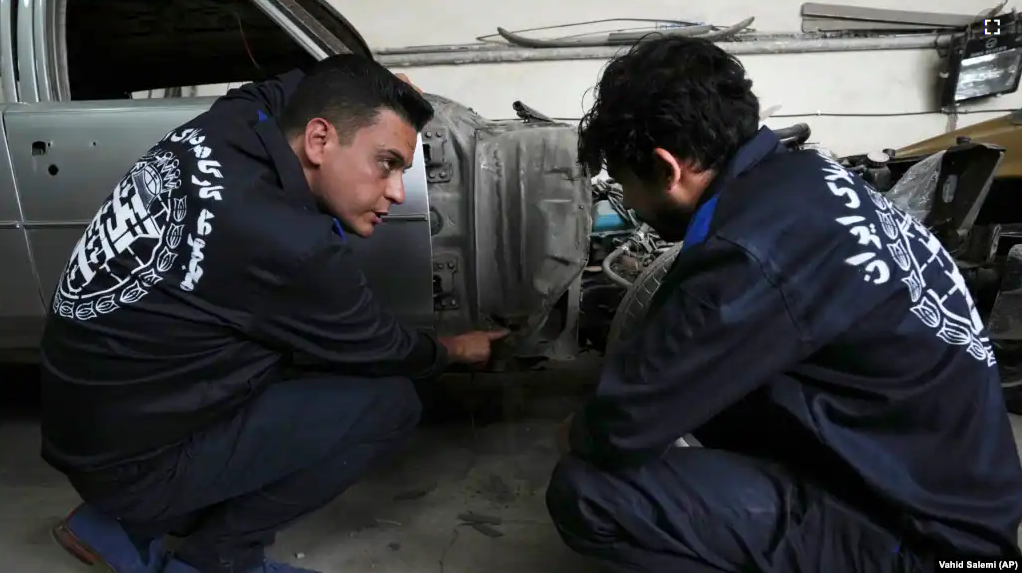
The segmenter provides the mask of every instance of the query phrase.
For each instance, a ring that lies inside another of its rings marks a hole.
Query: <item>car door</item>
[[[26,232],[22,224],[19,204],[6,143],[6,133],[0,120],[0,264],[5,275],[0,281],[0,350],[30,348],[39,335],[38,317],[44,310],[40,300],[38,285],[29,253]],[[15,26],[14,15],[17,0],[0,0],[0,117],[18,102],[18,85],[14,57]],[[2,359],[6,361],[18,357],[4,351]]]
[[[19,68],[33,71],[22,75],[26,103],[7,110],[4,117],[10,158],[21,206],[20,222],[26,230],[41,300],[47,307],[65,263],[99,205],[138,157],[171,129],[204,112],[215,97],[143,97],[168,88],[179,93],[184,85],[240,83],[279,73],[338,52],[349,51],[372,57],[360,35],[328,5],[314,0],[252,0],[250,4],[205,0],[195,3],[142,3],[131,0],[36,0],[18,12],[19,45],[28,46],[17,54]],[[415,160],[416,166],[405,177],[407,199],[377,231],[372,240],[353,239],[355,253],[376,296],[403,319],[425,327],[432,322],[432,266],[426,178],[420,144]],[[112,52],[127,60],[115,67],[111,62]]]

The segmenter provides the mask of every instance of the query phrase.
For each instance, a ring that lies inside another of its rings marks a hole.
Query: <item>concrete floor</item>
[[[509,396],[506,390],[495,399],[508,420],[483,426],[470,419],[458,423],[430,424],[422,428],[399,460],[346,493],[334,503],[282,533],[271,551],[273,557],[326,573],[346,572],[415,573],[596,572],[595,567],[565,549],[547,518],[543,497],[547,479],[557,457],[553,444],[554,426],[573,405],[572,398],[527,396],[518,387]],[[34,408],[11,408],[12,400],[4,397],[0,401],[0,555],[4,555],[4,570],[22,573],[84,573],[91,571],[61,550],[49,536],[50,527],[79,501],[62,476],[40,461],[38,427]],[[459,516],[469,512],[501,519],[502,524],[486,532],[464,524]],[[1022,418],[1012,418],[1017,443],[1022,443]]]
[[[272,557],[322,572],[434,573],[589,572],[597,569],[565,548],[548,520],[544,502],[545,486],[557,458],[553,442],[554,428],[577,400],[567,397],[528,398],[517,388],[484,395],[483,417],[513,419],[509,422],[473,423],[473,418],[425,424],[396,462],[345,493],[338,501],[284,531],[271,551]],[[40,460],[37,403],[20,406],[0,391],[0,555],[4,555],[4,571],[23,573],[85,573],[91,571],[64,552],[50,537],[50,528],[80,501],[64,478]],[[458,517],[469,512],[501,519],[501,524],[481,533]],[[0,381],[9,381],[0,367]]]

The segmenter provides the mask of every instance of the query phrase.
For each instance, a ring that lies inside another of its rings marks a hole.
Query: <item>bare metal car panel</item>
[[[445,333],[483,324],[507,326],[521,333],[510,340],[516,356],[557,358],[577,353],[578,293],[568,293],[577,284],[588,257],[591,201],[590,179],[582,176],[576,162],[577,132],[574,126],[558,123],[531,123],[487,120],[460,104],[438,96],[428,96],[437,114],[423,131],[432,211],[435,285],[437,292],[437,328]]]

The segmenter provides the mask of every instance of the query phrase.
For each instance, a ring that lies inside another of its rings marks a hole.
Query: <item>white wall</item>
[[[765,55],[742,56],[764,108],[780,104],[779,117],[766,122],[775,128],[805,120],[813,127],[813,139],[841,154],[869,149],[901,146],[945,130],[949,119],[940,113],[917,114],[937,110],[935,80],[938,57],[934,50]],[[627,4],[618,0],[520,0],[514,3],[495,0],[438,0],[431,2],[408,0],[331,0],[375,49],[414,45],[471,43],[478,36],[495,33],[498,26],[513,30],[607,18],[669,18],[726,25],[754,15],[753,27],[762,32],[798,32],[802,0],[700,0],[633,0]],[[589,101],[585,94],[597,80],[604,61],[574,61],[423,67],[395,70],[405,72],[423,89],[455,99],[492,118],[514,117],[510,104],[518,99],[552,117],[578,118]],[[931,12],[978,13],[992,6],[994,0],[928,0],[910,8]],[[971,111],[1007,109],[1022,106],[1022,95],[1014,94],[964,108]],[[839,0],[843,4],[904,9],[911,6],[886,0]],[[959,115],[959,127],[993,117],[1000,113]],[[833,114],[897,114],[885,117],[829,117]],[[621,28],[637,24],[615,23],[609,28]],[[586,30],[553,31],[559,35]]]

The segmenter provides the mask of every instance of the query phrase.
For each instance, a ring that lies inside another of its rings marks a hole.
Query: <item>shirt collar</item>
[[[765,159],[783,148],[780,140],[770,128],[763,126],[754,136],[741,146],[732,158],[720,171],[703,195],[701,202],[706,202],[719,193],[728,183],[750,171]]]
[[[274,121],[260,121],[252,127],[262,143],[279,178],[284,192],[290,200],[297,201],[304,206],[311,209],[319,209],[310,189],[304,172],[297,156]]]
[[[257,122],[254,127],[254,131],[261,141],[280,180],[284,193],[305,208],[319,210],[319,206],[311,192],[303,170],[297,156],[275,122],[268,121],[269,117],[260,110]],[[340,237],[343,242],[347,242],[346,234],[339,220],[334,217],[333,222],[333,232]]]
[[[738,150],[734,156],[717,175],[702,195],[684,236],[682,250],[687,249],[703,241],[708,233],[714,215],[719,194],[731,181],[750,171],[764,159],[784,148],[779,139],[771,129],[763,127]]]

